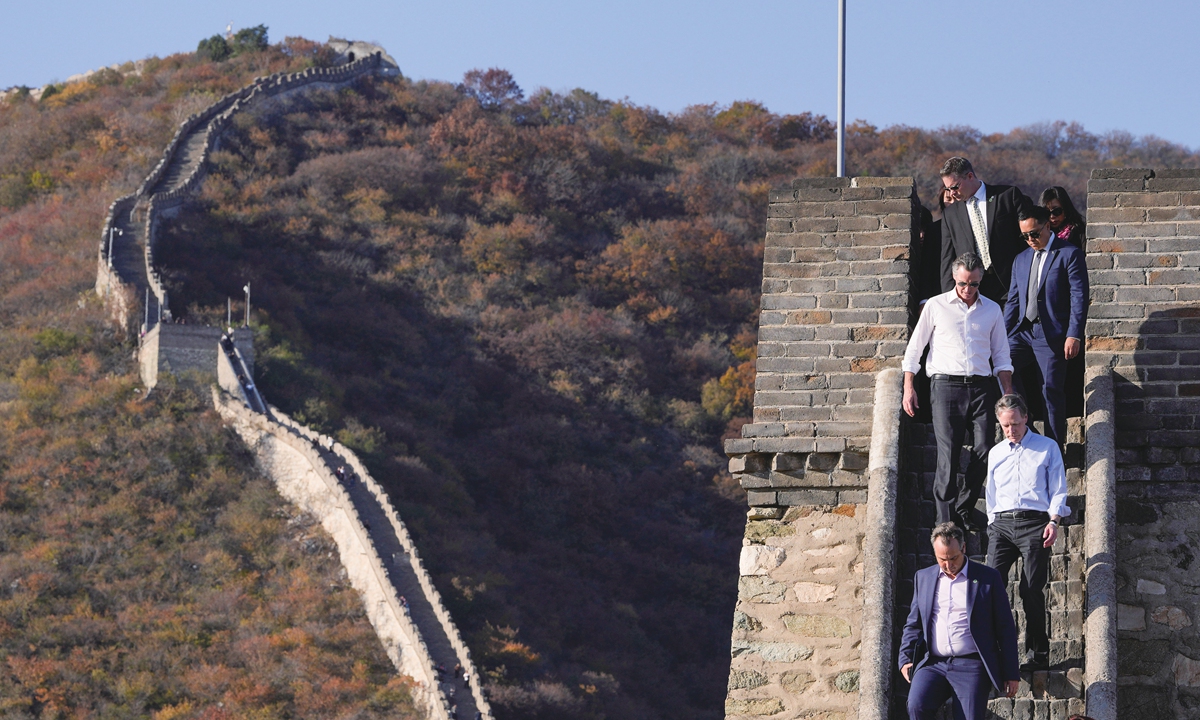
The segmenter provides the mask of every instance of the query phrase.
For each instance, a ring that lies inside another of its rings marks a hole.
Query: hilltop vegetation
[[[0,716],[7,718],[156,718],[415,717],[407,684],[398,678],[363,613],[360,598],[344,582],[332,542],[311,518],[296,514],[254,470],[251,458],[195,391],[167,384],[151,401],[141,400],[129,339],[117,337],[92,291],[99,231],[108,202],[137,186],[184,115],[267,68],[300,68],[308,61],[294,44],[213,66],[185,55],[147,62],[140,75],[99,74],[87,82],[71,84],[37,104],[25,96],[0,104],[0,508]]]
[[[255,289],[259,384],[273,403],[357,449],[396,502],[480,664],[500,718],[721,718],[744,503],[724,468],[719,439],[737,432],[751,410],[759,274],[768,189],[798,176],[833,174],[832,126],[819,115],[777,115],[753,102],[693,107],[675,116],[587,93],[524,92],[507,72],[469,72],[461,84],[370,79],[341,92],[310,93],[274,116],[240,116],[221,146],[201,196],[165,227],[158,252],[176,315],[217,322],[248,280]],[[61,87],[38,103],[20,96],[0,105],[0,402],[8,403],[0,431],[0,654],[12,673],[0,697],[20,698],[10,715],[49,713],[128,717],[328,716],[312,708],[336,695],[342,715],[406,712],[407,691],[387,679],[388,665],[317,530],[291,518],[202,402],[181,385],[138,400],[129,339],[114,337],[89,291],[104,208],[140,183],[183,118],[256,76],[330,61],[322,46],[295,38],[263,49],[252,32],[229,54],[209,39],[201,49]],[[1087,169],[1101,165],[1195,166],[1200,158],[1177,145],[1114,133],[1099,138],[1064,122],[985,137],[968,128],[876,128],[860,121],[849,129],[849,167],[854,174],[916,175],[923,197],[931,196],[943,158],[966,153],[989,182],[1017,182],[1030,194],[1061,183],[1082,206]],[[175,671],[149,675],[163,657]]]

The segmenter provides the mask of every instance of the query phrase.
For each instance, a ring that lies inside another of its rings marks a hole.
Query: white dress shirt
[[[1058,444],[1053,440],[1027,429],[1019,444],[1004,439],[989,451],[986,485],[986,502],[989,525],[994,522],[999,512],[1018,510],[1039,511],[1062,517],[1068,516],[1072,510],[1066,505],[1067,485],[1064,464]]]
[[[986,376],[1013,369],[1002,312],[998,304],[980,294],[970,307],[958,297],[955,289],[930,298],[923,308],[904,355],[902,370],[916,374],[920,369],[920,360],[926,346],[930,348],[926,368],[930,376],[937,374]]]
[[[979,652],[970,630],[970,618],[967,605],[967,600],[969,585],[968,570],[969,560],[965,560],[962,568],[953,580],[943,571],[939,570],[934,596],[930,624],[932,637],[929,644],[932,654],[944,657],[959,656]]]
[[[982,219],[982,223],[985,230],[985,238],[990,237],[990,229],[988,225],[987,199],[986,192],[986,185],[981,181],[980,185],[973,197],[977,198],[977,207]],[[968,218],[970,215],[970,211],[968,206]]]
[[[1041,252],[1041,260],[1036,267],[1031,267],[1031,274],[1036,273],[1038,286],[1040,291],[1042,280],[1042,272],[1049,256],[1048,254],[1055,241],[1055,237],[1052,231],[1050,238],[1045,247]],[[1034,262],[1037,262],[1038,251],[1034,250]]]

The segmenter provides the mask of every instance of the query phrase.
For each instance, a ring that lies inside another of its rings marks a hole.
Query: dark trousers
[[[965,382],[936,376],[931,379],[931,401],[933,421],[938,452],[934,488],[934,494],[938,523],[955,522],[963,528],[979,496],[986,474],[987,455],[992,445],[995,433],[995,416],[992,408],[999,396],[999,387],[995,378],[989,377]],[[972,437],[970,461],[966,469],[964,482],[960,485],[958,478],[961,450],[969,430]]]
[[[1023,561],[1023,570],[1019,585],[1019,593],[1023,603],[1026,625],[1026,651],[1046,659],[1049,652],[1045,591],[1047,584],[1051,552],[1050,548],[1043,547],[1043,533],[1050,516],[1045,513],[1022,512],[1020,517],[1000,514],[989,527],[989,539],[988,564],[999,571],[1006,582],[1011,568],[1019,556]]]
[[[1041,324],[1023,320],[1017,331],[1009,338],[1010,352],[1015,375],[1028,366],[1036,363],[1041,375],[1041,390],[1046,410],[1045,435],[1062,445],[1066,443],[1066,387],[1067,361],[1064,356],[1062,342],[1050,343],[1045,336]],[[1033,392],[1033,388],[1027,388],[1025,394]]]
[[[981,720],[985,717],[991,684],[982,660],[974,658],[932,658],[929,662],[916,671],[913,677],[907,703],[908,717],[912,720],[932,719],[948,698],[954,697],[953,709],[956,720]]]

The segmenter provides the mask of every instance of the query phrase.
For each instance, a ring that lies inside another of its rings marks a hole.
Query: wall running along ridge
[[[340,67],[262,77],[185,120],[164,152],[164,156],[135,193],[116,199],[108,210],[99,249],[96,289],[106,300],[113,320],[126,330],[144,316],[138,362],[146,388],[153,388],[160,372],[188,374],[213,383],[214,406],[254,452],[260,466],[287,499],[319,518],[338,546],[340,558],[351,584],[363,599],[367,614],[396,669],[418,682],[416,699],[432,719],[448,720],[452,706],[439,686],[435,660],[407,607],[403,607],[369,524],[360,516],[346,487],[340,484],[313,443],[345,460],[356,473],[399,545],[391,572],[412,574],[423,604],[427,602],[437,626],[426,631],[444,635],[457,661],[472,678],[470,698],[458,698],[469,714],[476,709],[489,720],[493,717],[469,652],[421,561],[413,541],[384,491],[349,449],[296,423],[275,408],[267,408],[252,382],[254,351],[249,328],[235,329],[229,351],[220,347],[221,329],[157,322],[170,317],[167,292],[156,269],[153,255],[159,223],[198,190],[204,178],[207,160],[236,113],[251,110],[269,112],[277,108],[277,101],[297,91],[344,86],[370,72],[392,77],[400,72],[390,58],[379,49]],[[137,262],[121,266],[121,251],[141,253]],[[262,404],[265,413],[255,413],[246,402]],[[110,235],[115,228],[125,234]]]
[[[253,412],[243,402],[213,388],[213,402],[218,411],[254,453],[261,470],[274,481],[282,496],[319,519],[336,544],[350,583],[361,596],[368,616],[396,669],[418,682],[417,701],[432,718],[449,719],[450,703],[439,689],[436,663],[420,631],[404,607],[391,580],[389,567],[414,573],[458,655],[463,667],[476,681],[471,684],[472,699],[485,718],[492,717],[469,652],[420,559],[417,549],[383,489],[367,472],[353,452],[326,436],[320,435],[298,424],[272,406],[270,416]],[[394,558],[390,564],[376,552],[371,530],[357,511],[350,496],[314,446],[314,442],[348,461],[384,513],[391,528],[403,547],[405,558]],[[410,567],[397,568],[399,561]]]

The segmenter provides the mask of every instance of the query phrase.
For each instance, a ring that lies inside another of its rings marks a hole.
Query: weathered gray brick
[[[842,190],[842,200],[847,201],[871,200],[878,199],[883,197],[883,188],[879,187],[850,187]]]
[[[1088,192],[1108,192],[1131,191],[1142,191],[1145,187],[1145,181],[1141,179],[1115,179],[1097,180],[1093,179],[1088,182]]]
[[[764,295],[761,301],[762,309],[765,310],[788,309],[808,309],[815,308],[817,303],[817,297],[810,295]]]
[[[1129,192],[1119,193],[1117,205],[1124,207],[1154,207],[1175,206],[1179,205],[1179,194],[1175,192],[1148,192]],[[1091,207],[1090,202],[1091,197],[1089,193],[1089,208]]]
[[[1136,223],[1132,224],[1117,224],[1116,229],[1116,237],[1120,238],[1127,237],[1133,238],[1142,237],[1148,238],[1163,237],[1171,237],[1176,235],[1177,225],[1173,223]]]
[[[838,220],[837,232],[859,232],[876,230],[880,228],[880,218],[872,216],[861,217],[859,216],[851,216],[849,217],[840,217]]]
[[[1119,208],[1089,208],[1088,215],[1089,224],[1094,223],[1118,223],[1141,222],[1145,220],[1145,210],[1141,208]]]
[[[1139,270],[1111,270],[1107,271],[1095,271],[1089,273],[1089,282],[1093,285],[1121,285],[1142,284],[1146,284],[1146,272]]]
[[[805,490],[794,490],[782,491],[778,493],[778,505],[787,507],[837,505],[837,492],[830,490]]]
[[[804,188],[794,190],[796,200],[803,202],[828,202],[842,200],[842,188]]]

